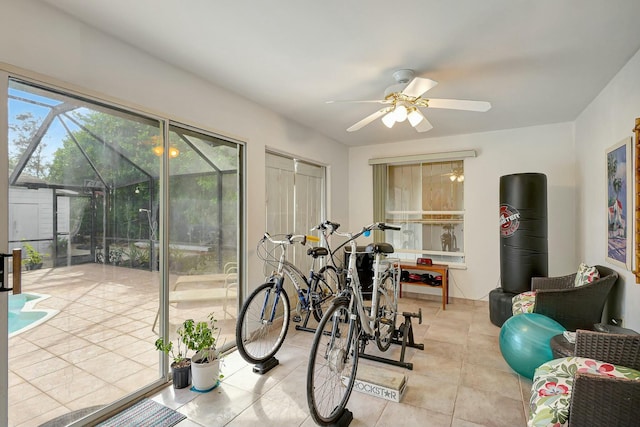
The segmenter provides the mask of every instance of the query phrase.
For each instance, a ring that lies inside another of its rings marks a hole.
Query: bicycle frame
[[[280,254],[277,269],[271,273],[267,281],[276,283],[276,303],[272,305],[272,310],[266,321],[271,322],[275,319],[277,303],[279,300],[285,277],[289,277],[295,289],[299,301],[303,309],[313,310],[314,301],[310,294],[305,295],[302,291],[300,280],[310,289],[316,274],[314,268],[317,259],[313,258],[309,278],[297,267],[287,260],[287,247],[299,240],[304,246],[307,240],[315,241],[317,238],[313,236],[299,235],[288,235],[286,240],[275,240],[266,232],[263,238],[274,244],[278,245],[280,249]],[[266,313],[263,311],[261,314],[264,319]]]
[[[301,288],[295,276],[299,276],[305,283],[309,283],[305,275],[296,267],[291,263],[286,260],[287,250],[287,246],[293,244],[293,235],[290,239],[278,241],[273,240],[269,234],[265,233],[264,238],[279,246],[280,252],[277,269],[273,271],[267,281],[276,283],[275,298],[275,302],[272,306],[268,317],[265,317],[266,300],[268,299],[268,293],[265,298],[265,303],[262,308],[261,317],[267,322],[272,323],[277,315],[276,310],[281,294],[281,290],[284,284],[285,274],[289,277],[296,291],[296,293],[300,298]]]
[[[374,269],[372,293],[371,307],[368,313],[365,308],[361,284],[357,273],[356,264],[357,257],[356,250],[357,246],[354,238],[350,243],[351,249],[347,274],[347,283],[351,283],[351,290],[352,296],[350,304],[350,310],[352,310],[354,304],[360,319],[363,330],[369,335],[373,336],[375,332],[375,324],[377,317],[376,309],[378,301],[381,280],[384,273],[395,267],[389,266],[383,269],[382,264],[386,261],[396,265],[400,262],[392,259],[384,259],[382,254],[376,253],[374,259]],[[398,286],[397,279],[394,274],[394,301],[397,301],[397,290]]]
[[[341,244],[338,248],[342,247],[349,244],[351,249],[348,262],[347,273],[347,284],[345,291],[350,292],[350,305],[349,309],[353,314],[355,308],[363,329],[368,335],[373,336],[375,332],[375,325],[377,317],[376,309],[381,280],[385,272],[396,270],[393,275],[394,285],[394,301],[397,301],[399,280],[399,260],[395,258],[386,258],[381,253],[376,253],[374,259],[374,269],[371,308],[368,314],[365,309],[361,285],[357,271],[356,265],[357,257],[356,250],[357,248],[356,239],[371,228],[366,226],[362,231],[356,234],[348,233],[343,233],[333,230],[333,233],[339,236],[346,237],[348,240]],[[386,263],[391,265],[385,268],[381,266]]]

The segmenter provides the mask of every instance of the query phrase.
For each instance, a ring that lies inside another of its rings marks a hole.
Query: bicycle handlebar
[[[356,238],[370,231],[380,230],[381,231],[390,230],[394,230],[398,231],[401,230],[401,227],[387,224],[382,222],[377,222],[364,227],[363,226],[362,230],[357,233],[335,233],[345,237]]]
[[[324,232],[329,230],[329,234],[331,234],[337,230],[340,226],[340,224],[327,220],[317,226],[314,227],[310,230],[320,230]]]
[[[401,227],[399,226],[389,225],[385,223],[378,223],[378,229],[382,231],[387,230],[401,231]]]
[[[318,237],[310,235],[298,235],[288,234],[285,236],[285,240],[274,240],[268,232],[265,232],[262,241],[267,240],[272,243],[278,245],[293,244],[296,242],[300,242],[303,246],[306,245],[307,241],[312,242],[317,242],[320,240]]]
[[[370,231],[377,230],[383,231],[386,230],[401,230],[401,227],[387,224],[382,222],[377,222],[362,228],[362,230],[356,233],[346,232],[338,232],[333,229],[333,233],[339,236],[348,238],[334,250],[337,250],[346,245],[350,243],[355,241],[357,238]]]
[[[311,230],[329,231],[329,234],[335,233],[343,236],[347,236],[352,233],[337,233],[337,230],[340,226],[340,224],[328,220],[312,228]],[[397,231],[401,230],[401,227],[387,224],[382,222],[377,222],[363,228],[363,232],[374,230],[397,230]]]

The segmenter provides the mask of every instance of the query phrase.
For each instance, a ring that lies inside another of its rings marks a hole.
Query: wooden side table
[[[435,286],[422,282],[400,282],[400,288],[399,295],[402,296],[402,287],[403,283],[406,284],[421,286],[426,286],[434,288],[441,288],[442,308],[444,311],[448,302],[448,266],[440,264],[425,265],[419,264],[400,264],[401,270],[416,271],[431,272],[436,273],[442,276],[442,286]]]

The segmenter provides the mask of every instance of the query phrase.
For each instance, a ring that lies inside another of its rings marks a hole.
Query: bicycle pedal
[[[302,319],[300,315],[295,315],[294,317],[293,315],[292,321],[295,323],[300,323]]]

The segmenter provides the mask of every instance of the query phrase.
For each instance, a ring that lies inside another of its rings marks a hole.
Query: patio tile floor
[[[37,303],[34,309],[53,309],[61,311],[40,325],[9,338],[9,427],[37,426],[51,419],[70,412],[92,406],[108,404],[159,378],[159,354],[153,346],[158,334],[150,329],[157,313],[159,290],[158,273],[99,264],[86,264],[77,266],[22,272],[22,291],[50,295]],[[172,304],[169,311],[173,327],[187,317],[204,318],[211,310],[221,313],[221,307],[200,303]],[[220,315],[221,339],[231,342],[236,320]]]

